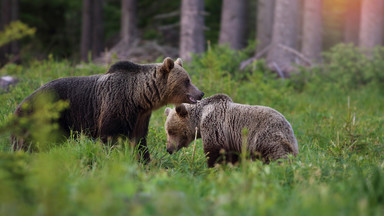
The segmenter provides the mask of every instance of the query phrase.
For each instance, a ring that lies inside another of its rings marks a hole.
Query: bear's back
[[[107,72],[107,74],[115,73],[120,72],[127,73],[131,73],[135,74],[137,73],[148,72],[152,69],[156,68],[157,65],[161,65],[159,64],[142,64],[144,65],[134,63],[129,61],[120,61],[110,66],[110,67]]]
[[[249,138],[254,141],[249,140],[248,142],[252,142],[254,143],[261,142],[263,146],[269,142],[275,142],[278,138],[282,142],[288,142],[291,146],[294,154],[296,155],[298,152],[298,145],[294,133],[292,126],[282,114],[274,109],[269,107],[256,105],[247,105],[232,103],[229,107],[227,115],[228,122],[234,122],[231,129],[238,128],[242,128],[246,127],[248,131]]]
[[[214,103],[210,103],[204,106],[202,113],[201,124],[202,131],[205,135],[218,133],[222,133],[222,136],[226,137],[227,141],[226,143],[236,150],[239,150],[241,146],[241,137],[243,128],[247,128],[249,139],[258,140],[262,140],[275,139],[271,137],[280,134],[281,138],[286,140],[292,145],[294,153],[298,152],[298,146],[291,125],[281,113],[269,107],[254,105],[249,105],[234,103],[229,100],[223,100],[217,101],[217,99]]]
[[[52,93],[57,96],[62,100],[66,100],[72,95],[82,95],[82,93],[91,91],[94,89],[93,87],[97,81],[102,75],[91,75],[93,76],[71,77],[66,77],[53,80],[47,83],[35,91],[21,102],[20,105],[26,101],[33,100],[37,95],[47,93]]]
[[[244,125],[255,125],[256,122],[258,127],[263,127],[267,125],[279,123],[283,122],[287,122],[284,116],[279,112],[272,108],[264,106],[256,105],[248,105],[235,103],[231,103],[228,107],[227,114],[227,118],[235,118],[239,121]]]

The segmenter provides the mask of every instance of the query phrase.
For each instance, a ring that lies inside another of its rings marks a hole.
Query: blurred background
[[[51,0],[1,0],[0,45],[0,66],[9,63],[22,63],[32,59],[44,59],[50,54],[56,59],[68,59],[72,62],[87,62],[108,63],[114,59],[129,59],[136,62],[152,62],[161,56],[181,57],[185,60],[189,60],[192,53],[202,53],[211,45],[221,44],[226,45],[235,50],[240,50],[251,45],[254,49],[254,55],[247,61],[242,63],[242,68],[256,59],[265,58],[270,68],[279,72],[280,76],[288,75],[292,71],[291,64],[309,65],[321,62],[322,58],[321,53],[340,43],[351,43],[362,48],[369,48],[382,45],[384,21],[383,14],[383,0],[203,0]]]

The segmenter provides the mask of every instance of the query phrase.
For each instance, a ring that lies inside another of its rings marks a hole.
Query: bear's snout
[[[167,152],[170,154],[173,154],[174,148],[167,148]]]
[[[197,100],[201,100],[203,98],[204,94],[204,92],[200,91],[197,87],[192,84],[193,85],[190,85],[191,88],[189,92],[190,92],[189,97],[190,102],[192,102],[192,104],[197,102]]]
[[[204,94],[204,92],[201,92],[200,100],[203,98]]]
[[[203,98],[204,94],[205,93],[197,89],[197,91],[195,95],[195,97],[197,100],[201,100]]]

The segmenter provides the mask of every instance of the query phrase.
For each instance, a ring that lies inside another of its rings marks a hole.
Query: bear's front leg
[[[209,145],[204,144],[204,152],[206,155],[208,159],[207,160],[208,167],[210,168],[214,167],[215,164],[218,163],[218,160],[220,156],[220,149],[216,147],[212,146],[207,146]]]
[[[149,150],[148,150],[146,137],[148,132],[148,128],[151,115],[150,111],[149,113],[147,113],[139,114],[133,133],[133,137],[135,138],[135,142],[138,146],[140,161],[146,163],[150,162],[150,157]]]
[[[117,143],[118,138],[124,136],[129,137],[129,135],[132,131],[128,124],[119,118],[109,113],[109,115],[106,115],[100,120],[99,133],[98,133],[103,143],[110,143],[115,144],[116,141]]]

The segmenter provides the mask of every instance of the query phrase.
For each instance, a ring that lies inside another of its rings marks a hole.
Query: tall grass
[[[113,147],[104,145],[98,140],[94,140],[81,135],[42,151],[31,153],[10,151],[9,131],[0,134],[0,215],[7,215],[380,215],[384,214],[384,127],[384,96],[379,77],[383,75],[377,72],[378,59],[367,60],[356,66],[362,77],[367,77],[363,84],[351,78],[343,65],[357,60],[345,58],[341,61],[330,61],[336,56],[340,57],[340,52],[355,52],[354,47],[331,51],[329,59],[324,67],[303,70],[301,74],[289,80],[281,80],[265,69],[264,62],[257,62],[245,71],[237,71],[238,64],[247,57],[244,52],[234,52],[224,48],[212,48],[201,57],[195,59],[186,67],[192,77],[192,81],[209,96],[221,92],[229,94],[235,102],[271,106],[285,115],[292,125],[298,140],[300,152],[291,162],[273,163],[266,165],[259,161],[244,161],[237,165],[223,165],[208,169],[201,141],[196,141],[196,150],[192,146],[170,156],[165,150],[166,138],[163,126],[165,119],[162,108],[154,112],[151,119],[148,140],[152,160],[147,166],[137,162],[137,152],[125,141]],[[18,103],[42,84],[60,77],[86,75],[105,72],[106,68],[93,65],[73,66],[68,62],[49,59],[41,62],[32,62],[26,66],[8,65],[0,71],[1,76],[5,74],[18,76],[22,81],[9,92],[0,95],[0,125],[3,129],[7,126]]]

